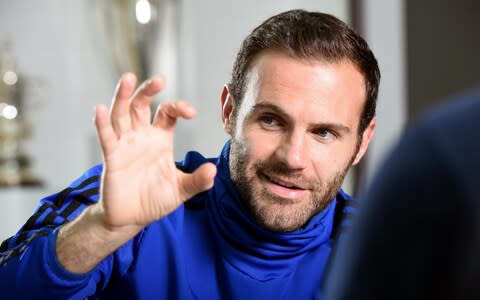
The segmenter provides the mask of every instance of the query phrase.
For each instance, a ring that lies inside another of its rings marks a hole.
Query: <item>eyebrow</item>
[[[278,106],[271,103],[257,103],[251,108],[250,114],[260,111],[265,110],[270,110],[281,117],[290,122],[292,119],[288,113],[284,110]],[[319,128],[329,128],[337,132],[341,132],[347,135],[351,131],[349,127],[339,124],[335,123],[323,122],[314,123],[312,127]]]

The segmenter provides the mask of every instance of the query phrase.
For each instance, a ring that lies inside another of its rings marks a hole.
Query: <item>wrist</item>
[[[126,238],[125,242],[134,236],[143,229],[143,226],[137,225],[121,225],[123,226],[113,225],[107,221],[106,215],[102,206],[101,203],[97,203],[92,205],[85,210],[85,222],[89,224],[95,229],[94,231],[99,238],[106,239],[111,239],[116,240]]]
[[[83,213],[71,222],[66,224],[60,228],[56,241],[56,249],[58,261],[64,268],[73,273],[85,273],[91,270],[106,257],[111,254],[133,237],[143,228],[139,226],[131,226],[111,227],[106,225],[105,223],[101,208],[98,203],[85,209]]]

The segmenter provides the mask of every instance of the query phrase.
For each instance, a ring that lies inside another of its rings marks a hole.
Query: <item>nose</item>
[[[308,146],[306,143],[306,139],[305,134],[299,131],[291,131],[285,138],[279,146],[277,153],[277,157],[280,161],[284,162],[287,166],[293,170],[301,170],[305,168],[307,160]]]

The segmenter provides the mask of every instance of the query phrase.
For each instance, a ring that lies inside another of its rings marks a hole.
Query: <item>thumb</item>
[[[198,167],[192,174],[182,173],[179,177],[179,185],[182,199],[187,200],[199,193],[205,191],[209,189],[213,186],[214,182],[214,178],[216,174],[216,166],[211,163],[205,163]]]

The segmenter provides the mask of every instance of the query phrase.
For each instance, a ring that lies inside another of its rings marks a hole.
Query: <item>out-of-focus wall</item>
[[[76,177],[83,170],[93,162],[92,148],[96,145],[94,128],[92,121],[94,104],[110,99],[115,84],[114,75],[109,68],[109,60],[104,50],[96,46],[97,37],[91,34],[91,13],[87,5],[88,1],[71,1],[50,0],[46,1],[2,1],[0,5],[0,40],[8,40],[16,58],[20,75],[42,79],[42,91],[30,91],[27,100],[32,107],[30,116],[33,126],[33,136],[27,140],[26,150],[33,159],[35,173],[45,181],[47,190],[52,191],[61,187]]]
[[[408,103],[409,121],[414,121],[427,110],[441,102],[446,101],[454,95],[480,85],[480,2],[473,0],[458,0],[454,2],[450,0],[437,0],[421,1],[407,0],[406,5],[406,28],[408,39]]]
[[[366,178],[362,178],[363,186],[367,183],[386,154],[402,133],[407,117],[406,108],[407,98],[406,69],[405,9],[403,0],[384,1],[380,0],[361,0],[364,35],[378,61],[382,76],[379,91],[377,106],[377,128],[375,136],[368,150]]]

